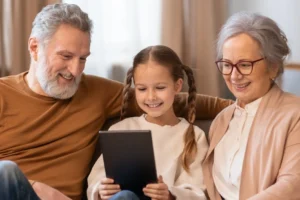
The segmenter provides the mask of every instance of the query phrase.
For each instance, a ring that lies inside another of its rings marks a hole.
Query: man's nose
[[[82,73],[84,69],[84,65],[79,61],[81,60],[75,59],[74,59],[69,63],[68,70],[74,77],[80,76]]]

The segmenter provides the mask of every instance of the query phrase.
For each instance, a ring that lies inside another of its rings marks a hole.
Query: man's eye
[[[66,60],[71,58],[71,56],[69,55],[62,55],[63,59],[65,59]]]

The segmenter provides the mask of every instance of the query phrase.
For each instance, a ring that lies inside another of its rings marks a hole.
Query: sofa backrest
[[[212,122],[212,120],[195,120],[194,125],[198,126],[198,127],[204,131],[207,138],[208,138],[209,129]]]

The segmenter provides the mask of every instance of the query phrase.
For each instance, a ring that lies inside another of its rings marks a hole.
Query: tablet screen
[[[154,154],[152,140],[151,131],[147,130],[133,130],[115,131],[109,130],[111,131],[100,131],[100,143],[103,156],[104,164],[107,177],[115,180],[115,183],[120,184],[121,190],[129,190],[133,192],[143,199],[146,199],[143,194],[142,190],[147,184],[156,182],[157,178]]]

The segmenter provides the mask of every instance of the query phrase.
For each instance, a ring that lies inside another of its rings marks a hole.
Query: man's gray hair
[[[88,14],[82,11],[79,6],[74,4],[60,3],[58,4],[54,4],[46,6],[39,12],[33,22],[32,26],[32,31],[30,37],[35,37],[44,44],[46,44],[48,40],[52,37],[60,25],[65,24],[72,26],[84,32],[88,32],[91,38],[91,36],[93,25],[91,20],[88,16]]]
[[[230,38],[238,35],[244,33],[248,35],[258,42],[261,50],[261,56],[265,58],[268,63],[274,64],[278,66],[279,70],[277,76],[283,73],[284,69],[284,61],[286,57],[290,52],[286,37],[282,30],[279,28],[275,21],[265,16],[255,13],[248,12],[242,11],[244,12],[239,12],[231,16],[223,26],[219,34],[217,42],[217,60],[222,59],[223,55],[222,51],[224,43]]]

